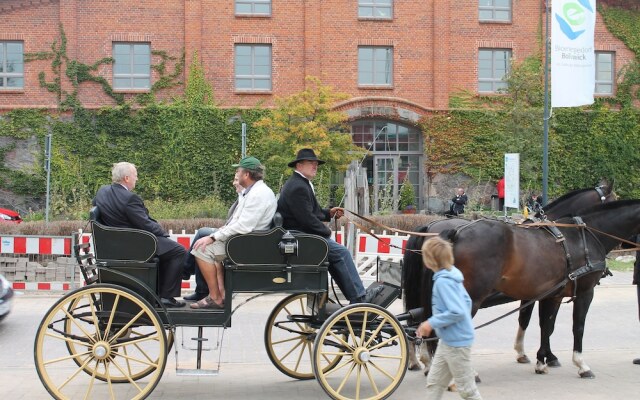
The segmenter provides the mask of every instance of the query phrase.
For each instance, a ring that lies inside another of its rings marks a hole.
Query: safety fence
[[[38,236],[16,235],[0,235],[0,271],[13,285],[15,290],[68,290],[79,286],[81,278],[72,255],[72,249],[75,244],[73,236]],[[383,233],[376,235],[379,239],[358,230],[356,236],[354,261],[365,286],[376,280],[376,267],[378,259],[397,262],[401,260],[409,236]],[[184,231],[177,233],[169,231],[170,237],[188,249],[196,233],[188,233]],[[345,236],[344,227],[340,230],[332,232],[332,238],[343,245]],[[80,231],[80,240],[84,243],[92,241],[90,233]],[[182,281],[183,289],[194,288],[194,281]]]

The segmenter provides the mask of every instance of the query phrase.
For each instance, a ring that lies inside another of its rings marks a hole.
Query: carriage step
[[[176,375],[181,376],[218,376],[219,374],[219,369],[213,369],[209,370],[201,369],[189,369],[179,368],[177,369],[176,370]]]
[[[220,368],[220,358],[224,334],[224,328],[216,327],[180,326],[176,331],[175,353],[176,357],[176,374],[184,376],[218,376]]]

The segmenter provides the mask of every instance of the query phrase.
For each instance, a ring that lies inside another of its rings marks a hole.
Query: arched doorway
[[[392,210],[397,209],[400,187],[406,178],[414,187],[415,203],[418,208],[423,208],[422,199],[423,165],[423,144],[420,130],[414,126],[391,121],[372,119],[365,119],[352,122],[351,127],[353,143],[370,151],[362,165],[367,168],[367,178],[372,199],[371,206],[371,211]]]

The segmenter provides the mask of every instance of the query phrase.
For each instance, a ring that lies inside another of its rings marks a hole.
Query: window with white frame
[[[365,46],[358,47],[358,84],[361,86],[391,86],[393,83],[393,51],[392,47]]]
[[[614,95],[614,74],[615,68],[614,61],[615,57],[613,52],[595,52],[596,62],[595,92],[596,95]]]
[[[479,0],[479,21],[502,22],[510,22],[512,18],[512,0]]]
[[[497,93],[507,88],[507,83],[504,79],[510,70],[511,49],[479,49],[478,58],[478,92],[485,93]]]
[[[237,44],[235,47],[235,89],[241,91],[270,91],[272,88],[272,49],[271,45],[243,44]]]
[[[235,0],[235,11],[236,15],[271,15],[271,0]]]
[[[113,85],[114,89],[123,90],[129,89],[138,90],[147,90],[151,88],[151,52],[149,43],[113,43],[113,56],[114,60],[113,69]]]
[[[16,41],[0,41],[0,90],[23,89],[24,87],[24,56],[23,43]]]
[[[358,16],[361,18],[370,18],[391,19],[393,16],[393,0],[358,0]]]

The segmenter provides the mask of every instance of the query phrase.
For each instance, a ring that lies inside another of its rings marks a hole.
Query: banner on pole
[[[594,103],[595,75],[594,31],[596,18],[596,0],[552,0],[551,61],[551,107],[572,107],[590,104]]]
[[[505,179],[505,199],[504,206],[506,207],[519,209],[520,204],[519,199],[519,182],[520,178],[519,173],[519,168],[520,164],[519,153],[506,153],[504,157],[504,165],[505,171],[504,175]]]

